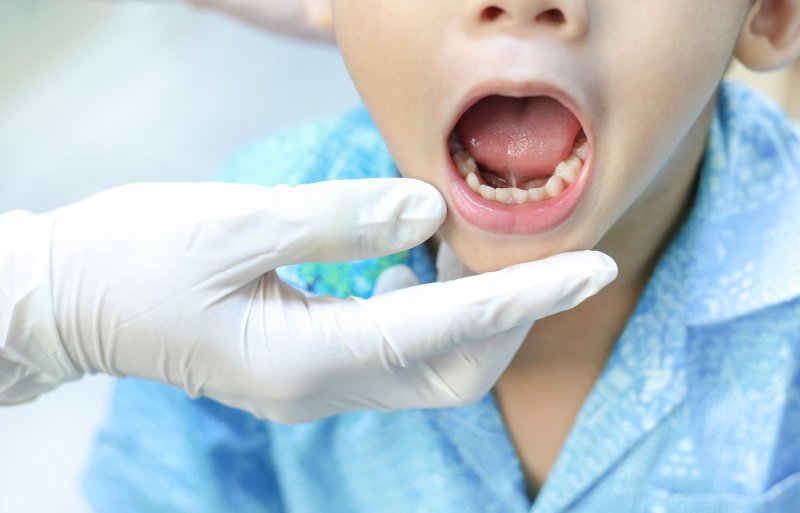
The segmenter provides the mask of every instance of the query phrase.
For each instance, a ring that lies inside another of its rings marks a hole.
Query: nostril
[[[550,9],[536,16],[536,21],[553,25],[561,25],[565,23],[566,19],[562,11],[558,9]]]
[[[481,21],[487,22],[491,22],[496,20],[506,14],[502,8],[495,6],[489,6],[484,9],[481,13]]]
[[[540,13],[535,18],[536,22],[545,24],[558,26],[562,25],[566,22],[566,18],[563,12],[557,8],[553,8]],[[480,18],[481,22],[493,22],[499,19],[511,17],[511,13],[502,8],[495,5],[488,6],[481,11]]]

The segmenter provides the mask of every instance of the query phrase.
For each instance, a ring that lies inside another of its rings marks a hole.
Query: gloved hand
[[[293,188],[227,184],[132,185],[112,190],[43,216],[12,214],[0,217],[0,239],[14,241],[24,237],[10,256],[1,257],[0,299],[9,298],[0,308],[0,356],[0,399],[20,399],[86,373],[100,372],[120,376],[135,376],[179,386],[193,396],[204,395],[264,417],[286,422],[306,421],[353,409],[385,409],[454,405],[470,400],[498,370],[464,358],[458,347],[573,306],[614,278],[617,269],[607,256],[591,252],[566,254],[488,274],[400,290],[368,300],[310,297],[282,282],[273,269],[292,263],[354,260],[396,252],[423,242],[437,230],[445,215],[444,201],[434,187],[411,179],[374,179],[321,183]]]
[[[330,17],[330,8],[326,5],[329,0],[185,0],[196,6],[220,10],[261,28],[265,28],[273,32],[294,37],[325,42],[333,42],[335,38]]]

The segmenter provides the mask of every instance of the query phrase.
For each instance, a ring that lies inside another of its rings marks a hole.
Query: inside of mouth
[[[450,151],[457,169],[472,190],[486,199],[512,204],[518,204],[546,200],[564,192],[577,178],[588,155],[588,141],[578,118],[566,106],[550,96],[516,98],[501,96],[490,96],[479,101],[462,116],[449,139]]]

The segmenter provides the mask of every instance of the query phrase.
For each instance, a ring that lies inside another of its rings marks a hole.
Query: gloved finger
[[[542,260],[518,265],[499,271],[443,283],[434,283],[396,291],[366,300],[357,299],[382,333],[386,344],[375,347],[380,353],[380,360],[404,367],[415,361],[439,354],[458,346],[483,338],[573,307],[594,294],[616,278],[617,268],[613,260],[600,252],[584,251],[556,255]],[[387,345],[392,351],[385,354]]]
[[[65,240],[77,239],[82,245],[75,249],[118,247],[127,241],[136,240],[133,250],[153,248],[161,252],[179,253],[184,252],[227,266],[254,265],[263,273],[267,261],[275,266],[304,262],[337,262],[376,257],[408,249],[425,241],[439,228],[446,214],[444,200],[434,187],[422,181],[402,178],[387,178],[322,182],[294,187],[283,185],[270,188],[254,185],[218,183],[190,184],[133,184],[101,193],[59,212],[61,230],[73,230]]]
[[[242,193],[237,199],[240,203],[236,209],[247,213],[230,220],[229,230],[236,234],[235,265],[245,264],[252,271],[264,272],[264,267],[273,267],[306,262],[340,262],[377,257],[405,250],[424,242],[439,228],[446,214],[444,200],[436,189],[425,182],[409,179],[391,178],[322,182],[294,187],[281,186]]]
[[[370,179],[323,182],[300,186],[282,191],[275,195],[275,202],[270,209],[270,215],[277,216],[276,225],[281,231],[278,247],[281,253],[281,265],[306,262],[338,262],[377,257],[405,250],[420,244],[432,236],[444,220],[446,210],[443,198],[433,186],[418,180],[399,178],[395,179]]]

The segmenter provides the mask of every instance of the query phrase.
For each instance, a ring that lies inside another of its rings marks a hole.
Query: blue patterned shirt
[[[595,386],[582,407],[556,463],[533,505],[527,498],[522,470],[492,393],[474,405],[450,409],[350,413],[304,425],[288,426],[261,420],[205,399],[193,400],[177,389],[131,379],[118,382],[108,421],[97,440],[85,482],[89,500],[100,513],[194,512],[281,513],[492,513],[553,512],[740,513],[800,511],[800,165],[800,134],[772,103],[742,86],[727,83],[721,89],[692,212],[660,261]],[[365,111],[257,141],[234,157],[225,168],[224,180],[268,184],[397,175],[389,153]],[[433,264],[423,247],[388,258],[338,265],[303,265],[281,270],[283,277],[296,285],[320,293],[368,296],[379,273],[391,264],[406,263],[425,281],[434,280]]]

